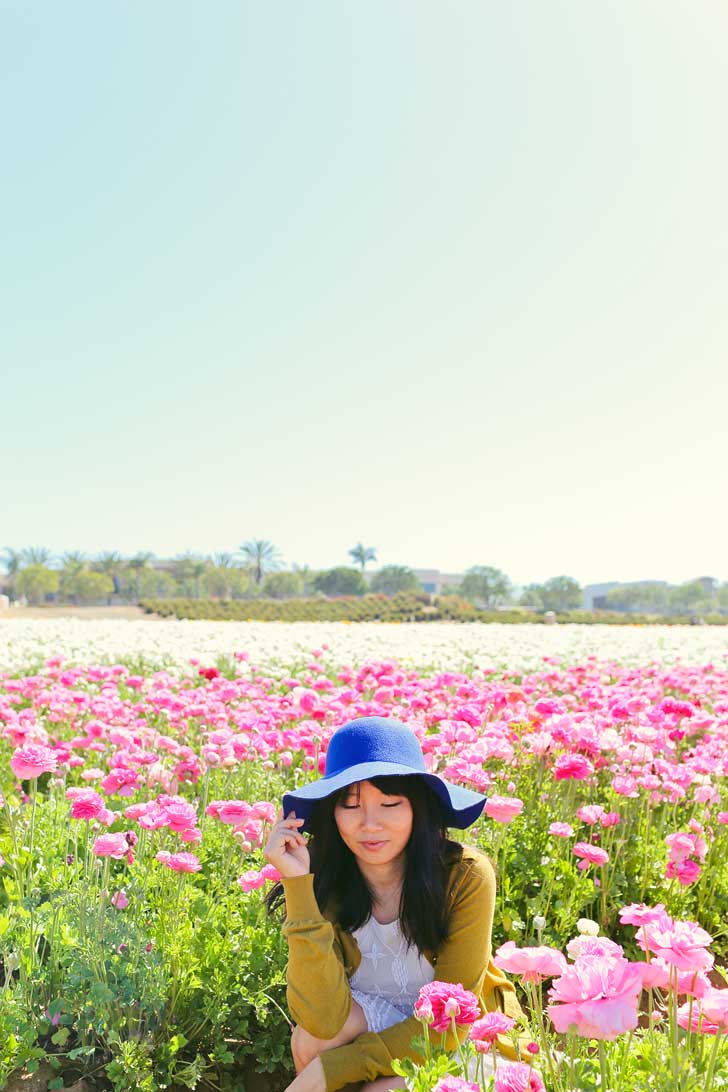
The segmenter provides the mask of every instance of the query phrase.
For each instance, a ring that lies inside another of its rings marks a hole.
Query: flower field
[[[479,1084],[496,1092],[659,1089],[689,1092],[728,1085],[728,864],[728,634],[706,628],[347,625],[172,622],[87,623],[0,622],[0,788],[4,797],[0,833],[0,1085],[42,1065],[54,1090],[84,1077],[91,1086],[117,1090],[283,1088],[292,1078],[285,1000],[285,947],[278,920],[267,915],[261,899],[275,874],[260,850],[284,789],[322,771],[327,741],[336,726],[359,715],[396,716],[416,730],[432,771],[489,795],[485,814],[463,837],[488,852],[497,870],[496,962],[518,982],[529,1017],[530,1067],[502,1063]],[[494,1036],[510,1031],[469,1011],[467,998],[439,999],[467,1037],[453,1057],[442,1053],[430,1029],[425,1063],[401,1069],[412,1090],[479,1088],[463,1076],[469,1057],[488,1055]],[[423,1030],[436,1026],[423,1005]]]

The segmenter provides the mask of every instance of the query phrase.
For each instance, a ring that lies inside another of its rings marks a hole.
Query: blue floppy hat
[[[442,803],[446,826],[464,829],[476,821],[485,806],[486,797],[479,793],[450,783],[437,775],[427,772],[421,746],[413,731],[396,719],[380,717],[363,717],[348,722],[335,731],[328,743],[324,776],[282,796],[284,816],[294,810],[297,818],[305,818],[304,831],[316,802],[351,784],[381,776],[402,775],[418,775],[430,786]]]

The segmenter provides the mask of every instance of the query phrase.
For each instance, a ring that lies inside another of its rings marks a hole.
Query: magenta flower
[[[453,1017],[457,1025],[462,1026],[474,1023],[480,1015],[480,1005],[475,995],[463,988],[462,984],[453,984],[436,980],[421,987],[414,1008],[414,1014],[419,1018],[424,1008],[433,1013],[431,1025],[436,1032],[446,1032],[451,1026]]]
[[[563,974],[568,966],[566,959],[560,951],[545,945],[518,948],[514,941],[508,941],[499,947],[493,956],[495,965],[506,972],[519,975],[526,981],[540,982],[545,978]]]
[[[516,1020],[495,1009],[474,1022],[470,1029],[469,1037],[473,1042],[477,1051],[483,1053],[488,1052],[499,1036],[506,1034],[515,1026]]]
[[[90,820],[99,819],[106,810],[104,798],[92,789],[77,789],[72,797],[71,812],[71,818],[83,820]]]
[[[494,1092],[546,1092],[543,1080],[538,1071],[523,1063],[510,1062],[499,1064],[494,1079]]]
[[[10,760],[10,765],[14,773],[19,780],[32,779],[36,778],[47,772],[54,772],[57,768],[57,755],[52,749],[43,745],[30,744],[24,747],[20,747],[15,750]]]
[[[638,1001],[643,985],[640,965],[630,963],[621,956],[580,956],[553,984],[550,991],[551,1003],[547,1011],[557,1031],[565,1032],[573,1027],[579,1036],[604,1040],[612,1040],[624,1032],[638,1026]]]
[[[110,857],[119,860],[127,856],[130,849],[125,836],[123,833],[111,833],[102,835],[96,838],[93,847],[94,854],[98,857]]]
[[[497,822],[504,824],[508,824],[522,812],[524,806],[523,801],[519,798],[495,795],[491,795],[487,800],[484,811],[487,816]]]
[[[201,870],[201,864],[198,858],[193,854],[189,852],[180,852],[172,854],[167,851],[161,851],[156,854],[156,859],[170,869],[179,872],[195,873]]]
[[[554,765],[554,776],[555,780],[563,780],[568,779],[581,780],[585,780],[594,772],[594,768],[591,762],[586,757],[579,754],[568,754],[559,756]]]

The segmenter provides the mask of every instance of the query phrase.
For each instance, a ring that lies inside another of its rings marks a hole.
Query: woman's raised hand
[[[263,852],[266,859],[278,870],[282,877],[289,878],[308,874],[310,870],[310,857],[306,842],[299,829],[306,820],[296,817],[293,810],[285,818],[282,809],[278,818],[272,828],[266,845]]]

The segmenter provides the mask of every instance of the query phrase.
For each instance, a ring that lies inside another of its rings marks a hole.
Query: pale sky
[[[288,564],[343,565],[357,541],[377,548],[379,562],[461,571],[474,564],[497,565],[519,584],[566,572],[581,581],[728,577],[725,419],[728,390],[728,152],[725,139],[728,10],[722,0],[543,1],[403,0],[196,3],[0,0],[1,230],[0,546],[156,553],[232,551],[251,536],[273,540]]]

